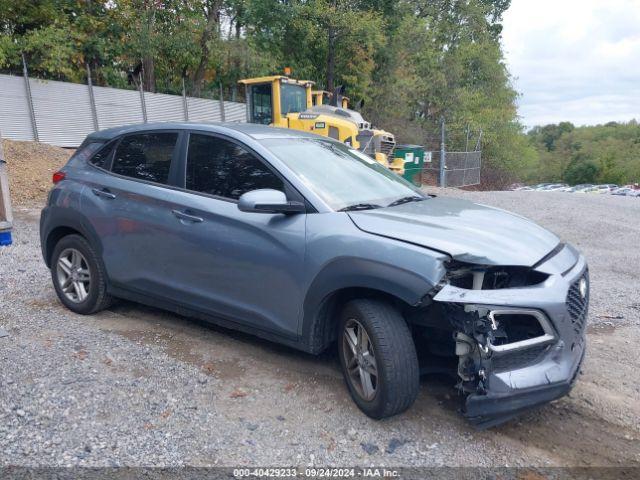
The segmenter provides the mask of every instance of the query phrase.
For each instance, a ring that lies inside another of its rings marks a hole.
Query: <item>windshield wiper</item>
[[[343,212],[351,211],[366,210],[372,209],[381,208],[381,205],[374,204],[368,203],[360,203],[356,204],[350,205],[338,210],[338,211]]]
[[[394,201],[387,206],[387,207],[391,207],[396,206],[407,203],[414,202],[422,201],[426,199],[425,197],[417,196],[406,196],[408,197],[403,197]]]

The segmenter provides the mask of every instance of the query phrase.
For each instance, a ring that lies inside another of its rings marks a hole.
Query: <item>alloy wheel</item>
[[[365,329],[360,322],[355,319],[349,319],[345,324],[343,338],[343,353],[345,361],[346,369],[352,384],[362,398],[367,401],[371,401],[376,395],[378,384],[378,371],[372,343]]]
[[[91,274],[87,260],[81,252],[74,248],[68,248],[63,251],[58,258],[56,268],[58,284],[66,298],[75,303],[81,303],[88,297],[91,284]]]

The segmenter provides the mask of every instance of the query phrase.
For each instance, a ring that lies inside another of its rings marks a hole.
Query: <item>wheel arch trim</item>
[[[97,234],[91,225],[84,216],[75,211],[71,211],[61,207],[51,206],[44,209],[41,218],[41,246],[43,257],[47,266],[51,268],[51,257],[58,241],[65,236],[71,234],[77,234],[85,238],[96,251],[97,254],[101,256],[102,252],[102,244]]]
[[[304,301],[301,328],[302,342],[307,345],[309,351],[317,353],[325,349],[332,340],[332,333],[336,306],[347,300],[361,296],[377,296],[409,307],[418,305],[427,293],[433,288],[434,284],[410,270],[372,260],[357,258],[339,258],[327,265],[313,280]]]

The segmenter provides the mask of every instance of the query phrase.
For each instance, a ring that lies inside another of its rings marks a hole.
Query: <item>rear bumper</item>
[[[467,397],[464,414],[468,421],[480,429],[489,428],[505,422],[524,412],[564,396],[570,392],[579,374],[586,349],[584,347],[577,361],[572,367],[570,376],[562,381],[512,392],[496,394],[489,392],[484,395],[471,394]]]

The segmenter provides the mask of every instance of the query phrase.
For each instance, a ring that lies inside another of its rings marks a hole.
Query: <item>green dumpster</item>
[[[399,158],[404,160],[404,172],[403,177],[417,186],[421,186],[421,173],[424,165],[425,153],[424,147],[419,145],[397,145],[394,151],[394,158]]]

